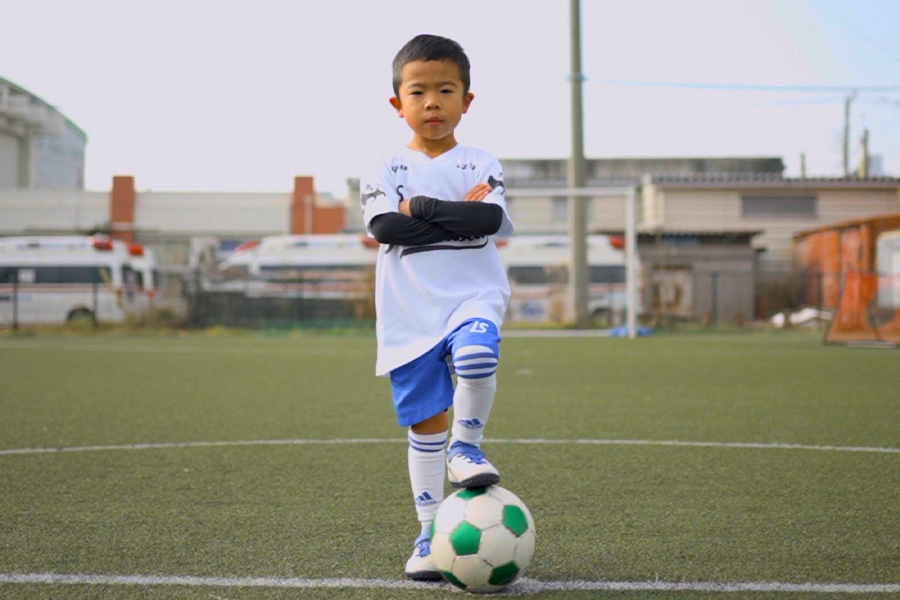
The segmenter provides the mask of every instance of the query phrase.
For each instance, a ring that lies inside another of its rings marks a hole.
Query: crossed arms
[[[497,233],[502,225],[503,210],[499,205],[481,203],[491,193],[491,186],[485,183],[476,185],[466,195],[463,202],[446,201],[424,196],[416,196],[407,201],[400,201],[399,212],[382,214],[373,218],[370,224],[370,228],[376,240],[383,244],[410,246],[423,245],[458,239],[483,237]]]

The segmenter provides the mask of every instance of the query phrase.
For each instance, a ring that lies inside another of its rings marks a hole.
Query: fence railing
[[[197,274],[192,284],[186,287],[189,327],[225,326],[233,327],[328,327],[353,323],[360,325],[374,323],[374,274],[367,271],[346,271],[336,270],[311,273],[308,277],[274,278],[246,278],[208,281]]]
[[[741,324],[753,320],[767,320],[779,313],[810,307],[823,314],[829,314],[837,305],[841,279],[841,273],[805,271],[801,272],[714,269],[710,270],[669,269],[645,271],[642,283],[642,294],[645,309],[644,316],[655,321],[692,321],[710,324]]]
[[[749,321],[767,319],[782,311],[811,307],[827,313],[837,306],[842,278],[840,273],[808,271],[803,272],[671,269],[664,270],[644,269],[638,282],[640,319],[657,323],[680,321],[711,324],[742,324]],[[325,272],[306,278],[276,279],[249,278],[209,281],[199,273],[190,274],[181,285],[186,315],[183,322],[192,327],[295,327],[370,326],[375,320],[373,275],[369,272],[340,278]],[[0,326],[16,329],[24,325],[64,323],[78,321],[92,325],[127,321],[130,315],[140,314],[139,298],[126,291],[115,291],[103,283],[78,286],[37,286],[14,283],[0,285]],[[564,312],[557,305],[566,294],[536,294],[529,288],[529,297],[517,298],[518,287],[514,284],[511,308],[522,311],[522,302],[545,301],[549,303],[544,312],[547,324],[562,324]],[[593,283],[590,292],[606,303],[605,319],[595,321],[597,326],[621,325],[623,307],[615,294]],[[520,325],[529,320],[511,314],[509,320]]]
[[[45,284],[21,283],[15,279],[10,283],[0,284],[0,326],[8,327],[15,331],[24,326],[36,325],[87,324],[96,328],[100,322],[123,322],[133,310],[139,309],[143,298],[130,290],[114,290],[106,283],[100,282],[73,284]]]

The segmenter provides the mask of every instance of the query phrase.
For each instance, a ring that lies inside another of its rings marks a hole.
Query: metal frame
[[[588,188],[527,188],[507,191],[506,195],[510,198],[548,198],[565,196],[574,199],[601,197],[625,197],[626,203],[624,219],[626,263],[626,321],[627,337],[633,339],[637,337],[637,219],[636,203],[637,199],[637,186],[622,186],[620,187]],[[577,259],[585,260],[586,253],[582,251],[577,253],[573,247],[570,268]],[[569,285],[573,285],[571,277]]]

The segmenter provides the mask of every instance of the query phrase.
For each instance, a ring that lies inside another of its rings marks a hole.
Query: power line
[[[825,2],[816,2],[809,0],[809,2],[812,6],[824,9],[829,14],[840,22],[846,27],[853,31],[874,47],[880,50],[894,59],[900,61],[900,57],[891,50],[887,48],[878,42],[869,34],[850,21],[839,14],[834,10]]]
[[[729,84],[686,82],[669,82],[602,79],[584,78],[587,82],[608,85],[646,87],[664,87],[686,89],[715,90],[760,91],[768,92],[777,91],[810,93],[833,92],[856,93],[883,93],[900,92],[900,86],[856,86],[852,85],[840,86],[775,85],[761,84]]]
[[[869,103],[876,104],[885,105],[900,106],[900,100],[883,97],[879,98],[864,98],[858,99]]]

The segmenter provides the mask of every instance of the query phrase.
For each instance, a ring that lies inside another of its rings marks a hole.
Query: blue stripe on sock
[[[418,447],[410,443],[410,447],[414,450],[419,452],[432,453],[436,453],[443,452],[443,447],[434,449]]]
[[[426,441],[418,439],[414,434],[409,434],[408,437],[410,448],[417,451],[427,453],[435,453],[442,452],[447,442],[447,438],[446,437],[439,441]]]
[[[480,353],[476,353],[464,355],[460,356],[461,355],[454,356],[453,361],[461,360],[466,360],[484,358],[497,358],[497,355],[491,352],[484,352]]]
[[[469,375],[462,373],[457,373],[457,376],[462,378],[469,379],[477,379],[489,377],[494,375],[496,371],[491,371],[493,372],[488,373]]]
[[[465,370],[469,370],[491,368],[495,368],[498,366],[494,363],[480,363],[476,364],[460,366],[455,367],[457,371]]]

